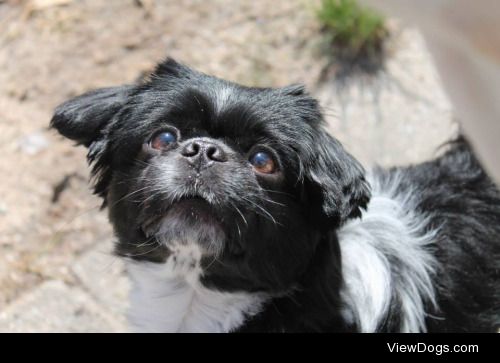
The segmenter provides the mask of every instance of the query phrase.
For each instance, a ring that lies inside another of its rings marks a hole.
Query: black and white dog
[[[500,326],[500,192],[489,179],[463,139],[450,144],[448,151],[436,160],[419,165],[367,173],[341,145],[324,131],[318,103],[298,85],[275,89],[246,87],[205,75],[169,59],[159,65],[149,80],[139,84],[102,89],[84,94],[57,107],[51,124],[63,135],[89,148],[88,159],[93,165],[95,192],[103,198],[117,237],[116,253],[125,258],[132,283],[130,321],[136,330],[158,332],[225,332],[248,331],[281,332],[311,331],[364,332],[493,332]]]

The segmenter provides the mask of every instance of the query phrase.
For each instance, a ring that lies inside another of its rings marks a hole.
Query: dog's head
[[[369,189],[364,179],[362,167],[343,148],[338,142],[324,131],[318,104],[299,85],[276,89],[245,87],[200,73],[169,59],[158,66],[149,80],[141,84],[96,90],[66,102],[56,109],[52,124],[61,134],[89,148],[88,158],[93,165],[96,193],[103,197],[118,239],[116,253],[132,258],[164,263],[179,246],[196,245],[202,253],[200,265],[204,282],[226,290],[285,291],[306,271],[314,253],[325,234],[351,218],[358,216],[369,200]]]

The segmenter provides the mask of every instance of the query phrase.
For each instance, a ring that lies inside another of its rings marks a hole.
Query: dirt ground
[[[68,261],[92,245],[111,236],[105,213],[99,210],[100,201],[89,192],[87,167],[83,148],[76,148],[47,128],[54,107],[68,98],[93,88],[133,82],[151,69],[156,62],[169,55],[202,71],[248,85],[281,86],[292,83],[303,83],[322,94],[318,85],[320,74],[327,60],[317,54],[321,38],[311,2],[303,0],[206,1],[200,0],[167,1],[139,0],[54,0],[0,1],[0,176],[0,309],[20,294],[44,280],[61,280],[71,285],[75,278],[69,270]],[[398,135],[405,134],[409,139],[396,138],[404,146],[401,160],[418,160],[422,155],[407,145],[413,139],[418,146],[426,143],[426,136],[416,139],[412,135],[419,122],[405,125]],[[449,118],[446,107],[426,107],[427,93],[411,112],[426,120],[431,113],[437,114],[438,126],[428,128],[431,132],[442,129],[440,119]],[[361,122],[358,133],[349,134],[341,123],[332,126],[344,139],[363,140],[366,129]],[[352,116],[371,123],[368,127],[383,130],[369,117],[360,114]],[[359,153],[367,158],[375,154],[372,148],[363,148]],[[437,89],[434,83],[427,84],[423,76],[422,87]],[[336,114],[349,113],[349,109],[340,108]],[[412,61],[412,52],[401,55]],[[63,191],[54,198],[54,191],[58,189]],[[408,69],[401,67],[400,73],[405,75]],[[385,140],[382,145],[393,145]]]

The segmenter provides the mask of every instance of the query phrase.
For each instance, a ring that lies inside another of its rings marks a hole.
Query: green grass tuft
[[[322,31],[327,37],[328,43],[334,47],[334,55],[340,56],[342,60],[355,61],[361,58],[371,58],[380,56],[383,49],[383,42],[389,34],[385,26],[384,18],[372,10],[362,7],[355,0],[322,0],[320,8],[317,11],[317,16],[322,26]]]

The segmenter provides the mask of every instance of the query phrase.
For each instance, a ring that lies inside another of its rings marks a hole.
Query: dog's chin
[[[199,247],[203,255],[213,255],[220,252],[225,241],[225,234],[223,224],[215,208],[204,199],[200,197],[187,197],[174,202],[162,215],[153,217],[149,221],[143,228],[146,235],[155,237],[170,250],[174,249],[180,245],[189,245],[194,244]]]

